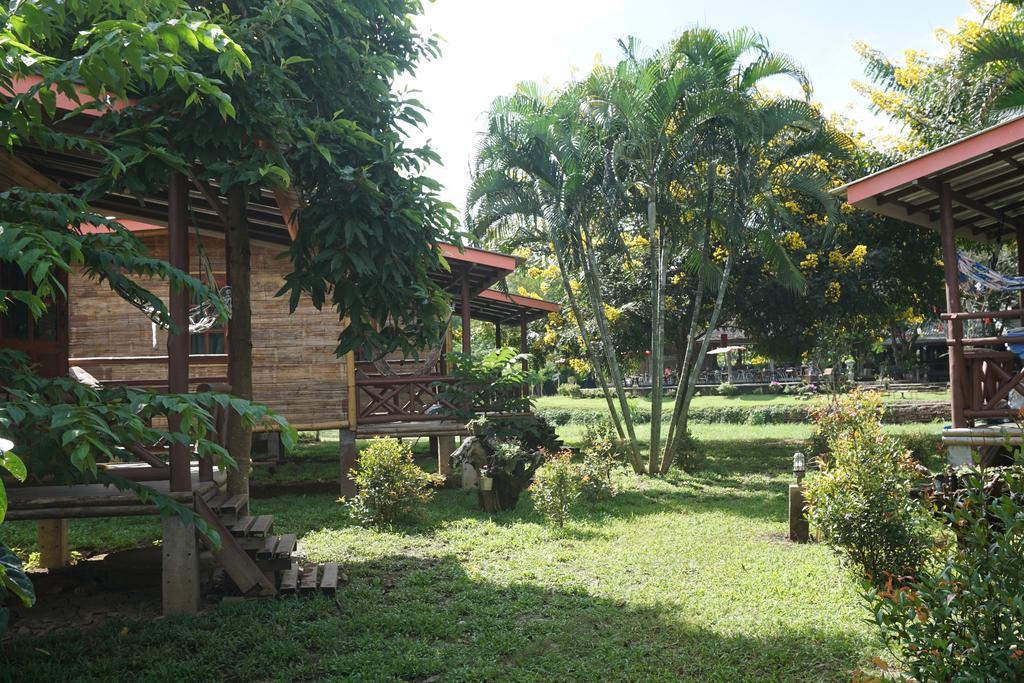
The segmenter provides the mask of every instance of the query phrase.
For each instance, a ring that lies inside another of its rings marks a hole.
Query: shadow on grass
[[[291,598],[221,606],[197,617],[178,617],[152,622],[111,622],[94,632],[9,642],[0,655],[4,673],[20,681],[89,680],[411,680],[415,681],[458,680],[847,680],[872,644],[808,621],[779,620],[750,627],[728,619],[713,627],[716,615],[690,613],[669,602],[641,606],[589,594],[581,589],[551,589],[532,583],[497,583],[470,575],[455,558],[397,555],[341,567],[351,580],[335,597]]]

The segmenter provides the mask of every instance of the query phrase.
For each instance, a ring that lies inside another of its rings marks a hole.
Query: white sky
[[[893,56],[908,48],[938,50],[934,29],[954,26],[956,17],[971,13],[967,0],[578,0],[438,0],[428,5],[419,26],[442,37],[443,56],[422,66],[415,77],[406,83],[429,110],[423,135],[442,157],[445,166],[433,169],[430,174],[445,186],[444,197],[462,210],[469,181],[469,165],[483,114],[494,97],[510,93],[517,82],[531,80],[556,86],[573,76],[588,71],[599,53],[607,64],[618,59],[616,40],[633,34],[648,48],[660,47],[683,29],[698,24],[725,30],[747,25],[765,34],[774,50],[792,55],[809,71],[817,99],[828,112],[844,112],[863,122],[871,119],[860,96],[853,89],[850,81],[863,78],[862,65],[852,48],[853,40],[861,39]],[[876,121],[865,125],[873,130],[881,124]]]

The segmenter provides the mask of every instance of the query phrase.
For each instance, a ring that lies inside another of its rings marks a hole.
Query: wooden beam
[[[520,316],[520,353],[525,354],[528,352],[528,322],[525,313]],[[525,358],[522,362],[522,367],[524,374],[529,371],[529,361]],[[523,396],[529,396],[529,384],[524,382],[523,391]]]
[[[944,192],[950,199],[960,205],[992,219],[1015,231],[1016,226],[1003,212],[995,210],[980,202],[971,198],[960,192],[951,189],[947,183],[938,187],[927,181],[915,181],[918,185],[935,193],[940,196],[940,221],[944,208],[941,197]],[[952,215],[952,206],[950,210]]]
[[[219,194],[207,183],[199,179],[196,175],[192,174],[189,177],[193,185],[198,189],[200,193],[209,205],[218,216],[226,227],[229,222],[228,210],[221,200]]]
[[[225,223],[225,241],[227,272],[231,289],[231,315],[228,321],[227,347],[228,355],[228,381],[233,395],[246,400],[253,400],[253,361],[251,243],[247,211],[248,193],[245,185],[237,183],[227,189],[227,219]],[[238,466],[227,473],[227,492],[232,495],[244,495],[248,499],[250,474],[252,466],[252,428],[244,423],[238,413],[231,409],[228,415],[226,447]],[[247,503],[243,512],[249,511]]]
[[[468,266],[463,272],[461,294],[462,343],[462,350],[464,354],[469,355],[472,349],[471,344],[471,337],[470,333],[471,327],[470,300],[470,275],[472,268]]]
[[[189,389],[189,366],[190,338],[188,313],[190,294],[187,290],[171,287],[169,295],[169,310],[175,332],[168,335],[167,345],[168,367],[168,392],[173,393],[187,393]],[[178,172],[172,172],[168,185],[168,236],[170,265],[185,273],[189,273],[189,243],[187,219],[188,211],[188,190],[186,178]],[[184,444],[175,443],[170,446],[170,492],[187,491],[191,489],[190,462],[188,447]],[[171,432],[180,429],[181,417],[173,414],[168,420]]]
[[[0,149],[0,184],[5,190],[14,187],[21,187],[31,190],[60,194],[66,193],[62,187],[8,151]]]
[[[954,314],[961,313],[961,306],[955,235],[955,223],[952,205],[953,198],[948,183],[940,185],[940,224],[946,292],[946,303],[947,313]],[[964,401],[962,379],[964,369],[963,346],[957,343],[950,347],[949,357],[952,421],[954,428],[969,426],[964,415]],[[959,320],[951,320],[947,326],[947,341],[958,342],[963,339],[963,323]]]

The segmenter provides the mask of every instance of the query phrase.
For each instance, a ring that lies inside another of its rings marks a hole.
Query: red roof
[[[851,205],[926,227],[939,228],[939,188],[944,184],[950,187],[956,225],[962,236],[978,240],[993,240],[1015,231],[1016,225],[1024,215],[1024,116],[995,126],[853,182],[840,189]]]

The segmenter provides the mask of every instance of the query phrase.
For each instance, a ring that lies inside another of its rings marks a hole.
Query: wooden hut
[[[291,315],[286,301],[277,297],[288,262],[279,258],[298,226],[291,220],[294,197],[266,189],[238,209],[245,213],[252,239],[252,309],[254,398],[270,405],[301,429],[341,429],[342,479],[355,460],[354,437],[392,431],[414,422],[413,431],[431,437],[444,464],[455,437],[465,426],[425,416],[436,381],[445,379],[443,353],[435,365],[413,375],[400,369],[384,378],[370,367],[357,368],[354,353],[339,359],[334,354],[340,323],[334,311],[319,311],[305,302]],[[153,327],[146,315],[101,286],[73,273],[68,281],[68,298],[52,307],[50,316],[40,321],[19,320],[17,306],[0,319],[0,346],[21,349],[50,376],[66,373],[71,364],[82,366],[102,382],[146,386],[184,394],[200,384],[224,381],[227,362],[222,330],[206,330],[201,337],[189,338],[188,295],[155,283],[151,290],[163,294],[178,333],[171,335]],[[273,535],[273,517],[240,514],[248,501],[225,494],[223,473],[215,472],[210,460],[196,460],[184,444],[173,444],[165,452],[127,443],[141,462],[105,464],[120,476],[144,482],[196,510],[223,540],[215,556],[243,593],[270,595],[297,587],[332,589],[338,567],[299,567],[292,564],[295,535]],[[216,188],[178,173],[170,173],[165,188],[143,199],[111,194],[91,203],[94,210],[115,217],[144,240],[152,252],[180,270],[198,274],[207,261],[216,279],[231,285],[225,262],[228,199]],[[8,519],[38,520],[43,566],[59,566],[67,561],[67,518],[157,514],[157,507],[104,485],[83,484],[73,486],[11,487]],[[432,275],[454,297],[466,330],[473,316],[501,325],[516,323],[524,345],[526,322],[558,309],[554,304],[486,290],[516,267],[515,258],[476,249],[443,248],[452,270]],[[95,175],[99,160],[83,152],[57,152],[24,145],[0,157],[0,190],[14,186],[59,193]],[[196,612],[199,602],[199,555],[195,527],[174,517],[162,520],[164,612]],[[58,95],[58,107],[69,109],[78,105]],[[83,124],[72,117],[60,125],[82,129]]]
[[[948,446],[949,460],[957,465],[970,461],[973,449],[1021,444],[1021,430],[1011,421],[1019,412],[1008,400],[1024,392],[1024,370],[1019,355],[1006,346],[1021,341],[1005,331],[1024,323],[1024,292],[1016,308],[994,311],[963,311],[960,287],[971,278],[966,263],[958,264],[958,243],[1016,243],[1017,273],[1003,275],[1024,277],[1024,118],[1016,118],[853,182],[841,189],[852,206],[940,231],[946,290],[946,312],[940,315],[945,324],[950,383],[951,428],[943,430],[943,441]],[[1001,332],[978,337],[965,334],[965,322],[994,320]]]

